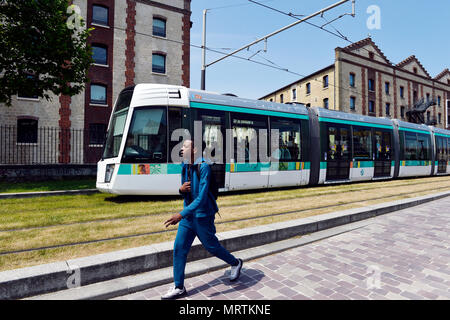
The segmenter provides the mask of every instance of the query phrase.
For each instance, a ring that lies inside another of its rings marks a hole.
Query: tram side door
[[[202,121],[202,133],[203,139],[206,144],[206,147],[204,153],[204,158],[211,160],[211,166],[212,174],[214,175],[219,188],[225,188],[225,156],[226,145],[225,147],[226,139],[225,133],[226,123],[225,112],[208,110],[198,110],[195,119],[198,121]]]
[[[351,146],[350,139],[350,127],[345,125],[328,124],[327,131],[327,141],[328,145],[327,158],[327,168],[326,179],[327,181],[340,180],[345,180],[349,179],[350,169]]]
[[[437,173],[446,173],[447,166],[446,143],[446,139],[438,136],[437,138],[436,136],[436,151],[437,155],[436,159],[438,160],[438,169]]]
[[[391,174],[391,170],[392,140],[392,136],[391,132],[386,131],[382,130],[374,130],[373,140],[374,156],[374,177],[389,177]]]

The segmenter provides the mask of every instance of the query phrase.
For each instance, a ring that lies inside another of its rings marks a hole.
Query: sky
[[[340,33],[352,42],[347,41],[303,22],[267,40],[267,52],[264,52],[264,42],[257,44],[237,54],[244,59],[229,57],[208,67],[206,71],[206,90],[221,93],[232,93],[245,98],[257,99],[273,91],[334,63],[335,48],[345,46],[371,36],[373,40],[392,63],[396,64],[414,54],[433,78],[445,68],[450,68],[450,43],[449,36],[450,0],[356,0],[356,17],[347,15],[324,27],[336,34]],[[201,46],[202,40],[203,10],[207,8],[206,38],[206,47],[226,53],[231,53],[230,49],[238,49],[270,33],[296,21],[294,18],[263,7],[246,0],[192,0],[191,8],[192,14],[191,45],[191,88],[200,89],[201,59],[201,49],[194,46]],[[339,0],[255,0],[261,3],[287,13],[307,16],[333,4]],[[342,5],[308,21],[321,26],[345,13],[351,13],[351,1]],[[207,50],[206,57],[207,65],[224,55]],[[291,73],[257,64],[245,59],[249,58],[253,60],[284,69],[288,69]]]

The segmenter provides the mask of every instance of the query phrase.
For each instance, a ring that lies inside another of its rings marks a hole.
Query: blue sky
[[[446,0],[356,0],[356,17],[346,16],[332,23],[327,29],[336,33],[334,27],[351,41],[355,42],[365,38],[370,34],[373,40],[392,63],[396,64],[414,54],[433,77],[446,68],[450,68],[450,44],[448,23],[450,19],[450,1]],[[334,48],[350,45],[346,41],[307,24],[302,23],[269,39],[267,53],[261,52],[252,59],[268,64],[274,63],[282,68],[286,68],[300,75],[293,74],[230,57],[207,68],[206,75],[206,90],[222,93],[233,93],[245,98],[258,98],[300,78],[334,63]],[[225,52],[231,52],[225,48],[237,49],[296,20],[244,0],[193,0],[191,5],[193,26],[191,30],[191,45],[201,45],[202,23],[202,9],[209,9],[207,19],[207,46]],[[259,0],[257,1],[285,12],[308,15],[339,1],[337,0]],[[201,50],[191,46],[191,88],[200,89]],[[367,13],[368,8],[373,5],[380,7],[380,29],[368,29],[367,20],[372,16],[372,12]],[[351,1],[324,14],[324,18],[329,21],[344,13],[351,12]],[[238,54],[243,57],[248,57],[265,47],[262,43]],[[221,55],[207,51],[207,63],[217,60]],[[320,17],[315,17],[309,22],[320,25],[327,22]]]

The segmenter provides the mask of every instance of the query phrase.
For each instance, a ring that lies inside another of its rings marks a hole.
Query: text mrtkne
[[[195,315],[206,316],[208,319],[214,312],[219,313],[221,312],[225,315],[271,315],[270,305],[261,305],[241,304],[237,304],[223,305],[223,309],[211,307],[193,306],[189,306],[189,304],[185,304],[187,305],[182,307],[178,310],[180,315]]]

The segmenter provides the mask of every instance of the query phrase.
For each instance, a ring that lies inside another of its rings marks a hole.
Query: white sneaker
[[[239,278],[241,269],[243,264],[243,262],[240,258],[239,260],[238,258],[239,262],[237,266],[231,266],[231,268],[229,280],[231,281],[235,281]]]
[[[165,295],[161,296],[161,299],[164,300],[176,299],[186,295],[187,292],[184,286],[183,289],[179,289],[179,288],[174,287],[170,289],[169,289],[167,293]]]

